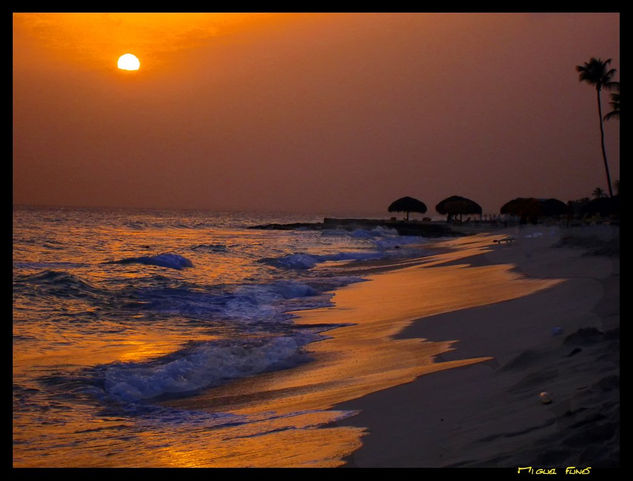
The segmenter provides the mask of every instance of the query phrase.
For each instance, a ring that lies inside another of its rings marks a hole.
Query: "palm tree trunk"
[[[605,147],[604,142],[604,132],[602,112],[600,94],[600,88],[597,88],[597,98],[599,117],[600,122],[601,144],[602,154],[606,173],[610,197],[613,197],[613,194],[611,184],[611,180],[608,165]]]

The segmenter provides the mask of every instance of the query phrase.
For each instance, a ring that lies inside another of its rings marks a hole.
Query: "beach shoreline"
[[[565,279],[560,283],[526,296],[495,303],[421,318],[402,330],[395,338],[421,338],[431,341],[458,339],[453,349],[436,357],[436,361],[443,362],[479,356],[492,356],[494,360],[422,375],[413,381],[339,404],[336,408],[358,411],[357,415],[336,424],[343,426],[365,427],[366,431],[361,447],[345,459],[345,467],[418,467],[427,468],[460,467],[516,468],[522,466],[564,469],[569,466],[600,468],[619,467],[619,243],[619,228],[612,226],[593,226],[574,228],[535,225],[493,231],[515,239],[512,243],[495,245],[491,250],[459,261],[474,266],[510,263],[521,276],[538,279]],[[539,396],[546,391],[552,402],[544,404]]]

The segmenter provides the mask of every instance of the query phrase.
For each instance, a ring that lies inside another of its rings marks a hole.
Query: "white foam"
[[[126,402],[136,402],[167,394],[187,393],[207,387],[215,386],[232,379],[253,375],[270,369],[295,365],[302,360],[300,350],[305,343],[318,339],[315,334],[305,332],[294,336],[284,336],[267,339],[262,339],[248,343],[207,343],[191,349],[174,359],[142,365],[117,363],[108,367],[105,372],[105,389],[108,394],[118,400]]]
[[[292,254],[275,259],[269,260],[273,265],[281,267],[293,269],[309,269],[320,263],[330,261],[359,260],[369,260],[383,257],[383,253],[372,251],[370,252],[342,252],[334,254],[325,254],[317,255],[301,253]]]

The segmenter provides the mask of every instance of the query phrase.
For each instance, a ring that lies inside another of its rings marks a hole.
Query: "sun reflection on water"
[[[336,405],[373,392],[411,381],[420,375],[482,362],[489,356],[436,363],[435,356],[452,349],[456,338],[436,342],[393,337],[417,318],[516,298],[556,284],[557,280],[526,279],[513,271],[511,265],[470,266],[465,258],[485,252],[495,238],[483,235],[438,243],[442,253],[417,259],[360,263],[330,262],[315,269],[339,269],[342,275],[361,275],[369,281],[351,284],[334,291],[333,306],[295,312],[294,324],[307,329],[315,325],[332,328],[323,332],[324,339],[306,346],[313,361],[295,367],[246,377],[183,398],[169,399],[153,404],[159,409],[178,410],[130,416],[105,412],[95,416],[95,403],[79,392],[73,404],[60,397],[58,401],[42,400],[42,406],[21,412],[14,420],[14,466],[227,467],[341,466],[345,457],[360,447],[366,429],[346,426],[343,420],[354,412],[336,410]],[[83,240],[71,254],[59,255],[53,248],[47,261],[71,264],[77,276],[67,275],[59,281],[88,293],[86,298],[53,298],[33,311],[28,295],[14,299],[14,381],[38,400],[40,386],[32,380],[35,373],[63,377],[91,366],[152,361],[184,348],[191,342],[217,341],[231,335],[224,329],[173,317],[163,323],[161,315],[136,308],[137,299],[127,307],[116,304],[127,294],[123,292],[96,308],[89,297],[113,290],[121,279],[131,279],[139,287],[152,289],[156,279],[166,280],[160,269],[144,266],[111,264],[116,260],[194,247],[211,250],[211,255],[196,257],[195,268],[170,272],[170,284],[209,286],[266,275],[266,265],[254,265],[248,254],[251,248],[256,259],[259,244],[269,242],[270,232],[229,230],[210,241],[195,231],[176,228],[146,228],[142,236],[133,228],[102,228],[97,235],[89,229],[80,232],[48,234],[53,241],[64,242],[64,236],[73,235]],[[33,276],[39,272],[37,250],[27,243],[20,245],[20,260],[33,263]],[[277,237],[279,254],[296,251],[290,236],[286,245]],[[164,246],[157,242],[147,248],[147,238],[169,238]],[[118,317],[109,321],[108,302],[114,303]],[[34,311],[43,319],[38,325],[28,321]],[[99,243],[104,234],[110,241],[106,250]],[[230,244],[240,249],[241,256],[231,255]],[[14,403],[27,398],[14,390]],[[72,325],[72,329],[59,329],[64,325]]]

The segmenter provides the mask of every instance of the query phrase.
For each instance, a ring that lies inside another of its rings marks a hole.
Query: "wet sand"
[[[323,340],[308,345],[311,362],[290,369],[265,373],[208,390],[191,397],[165,402],[175,407],[258,417],[268,411],[279,415],[268,435],[242,440],[230,449],[245,450],[244,466],[276,467],[283,466],[412,467],[430,468],[461,467],[597,467],[618,465],[619,449],[619,255],[613,240],[617,230],[607,226],[577,229],[535,226],[497,230],[435,242],[433,254],[416,259],[339,264],[342,273],[367,278],[334,291],[331,307],[296,312],[295,325],[309,328],[330,326]],[[546,390],[553,401],[544,405],[538,395]],[[513,243],[497,242],[512,236]]]
[[[620,355],[619,340],[620,296],[619,229],[611,226],[567,228],[532,226],[494,231],[496,235],[513,236],[514,242],[506,244],[494,243],[488,248],[456,262],[471,265],[464,270],[509,264],[521,279],[552,280],[550,285],[523,296],[439,314],[421,316],[393,336],[398,339],[457,340],[450,351],[435,356],[436,363],[491,357],[490,361],[427,373],[412,381],[335,405],[338,409],[359,411],[357,415],[339,422],[338,426],[354,426],[365,429],[361,447],[345,459],[347,467],[470,467],[515,468],[523,466],[538,468],[556,468],[562,474],[567,466],[599,468],[619,466],[620,444]],[[544,404],[538,395],[545,390],[552,402]]]

